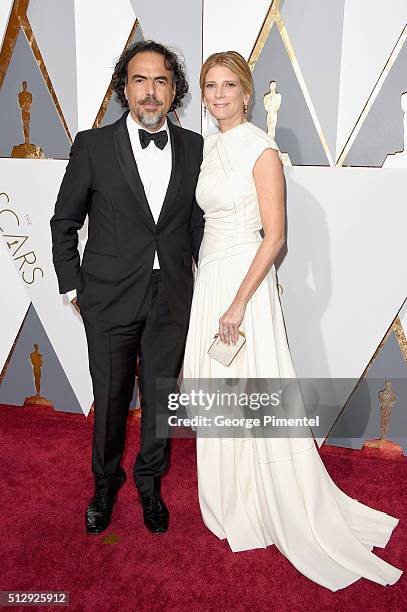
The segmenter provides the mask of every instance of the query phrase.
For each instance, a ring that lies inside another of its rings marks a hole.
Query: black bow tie
[[[166,145],[168,141],[168,134],[165,130],[157,132],[151,133],[143,129],[139,129],[139,135],[141,147],[144,149],[148,146],[151,140],[153,140],[155,144],[158,148],[162,150]]]

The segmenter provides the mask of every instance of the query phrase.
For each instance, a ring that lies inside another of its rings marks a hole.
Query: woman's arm
[[[283,168],[277,151],[273,149],[266,149],[260,156],[254,165],[253,172],[259,207],[264,233],[264,237],[231,305],[219,320],[219,334],[223,342],[236,343],[239,327],[243,319],[247,303],[253,294],[264,279],[274,262],[285,241],[284,180]],[[230,331],[225,336],[224,331]]]

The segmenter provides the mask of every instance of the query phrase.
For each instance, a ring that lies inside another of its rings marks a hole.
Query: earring
[[[204,107],[204,117],[206,118],[207,111],[207,107],[205,105]]]
[[[248,109],[248,105],[246,102],[244,105],[244,115],[247,116]]]

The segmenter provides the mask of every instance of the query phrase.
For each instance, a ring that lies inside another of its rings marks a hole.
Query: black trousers
[[[156,378],[177,378],[182,364],[188,323],[178,324],[173,321],[162,285],[160,270],[153,270],[148,289],[142,305],[133,322],[128,325],[118,325],[105,322],[84,319],[88,344],[89,364],[94,394],[94,423],[92,457],[92,470],[94,474],[96,490],[107,493],[111,484],[122,471],[120,466],[125,446],[127,416],[134,389],[137,355],[140,360],[141,427],[140,450],[135,460],[133,473],[136,487],[141,495],[150,495],[160,490],[161,475],[167,470],[169,458],[169,439],[156,436],[156,410],[158,398],[156,387]]]

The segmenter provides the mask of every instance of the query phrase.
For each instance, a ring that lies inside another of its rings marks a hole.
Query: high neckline
[[[249,121],[245,121],[245,122],[239,124],[229,129],[224,132],[219,131],[220,136],[224,137],[228,135],[229,134],[234,133],[243,127],[243,126],[247,126],[250,122]]]

